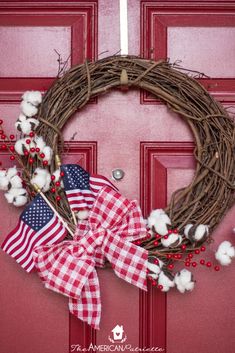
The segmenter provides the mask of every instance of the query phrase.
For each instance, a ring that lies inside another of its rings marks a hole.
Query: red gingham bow
[[[144,249],[133,244],[130,242],[146,236],[146,227],[139,207],[135,201],[130,201],[126,199],[117,192],[109,187],[105,187],[99,193],[90,212],[88,221],[80,221],[73,241],[65,241],[59,244],[55,245],[42,246],[35,249],[34,254],[35,265],[46,287],[69,297],[69,311],[98,330],[101,314],[101,306],[99,282],[95,266],[103,267],[105,258],[110,262],[117,276],[134,285],[146,291],[146,284],[147,264],[148,252]]]

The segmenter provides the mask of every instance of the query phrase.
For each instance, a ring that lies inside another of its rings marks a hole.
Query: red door
[[[234,351],[235,306],[234,293],[235,287],[233,266],[218,273],[202,268],[194,270],[198,285],[192,293],[183,295],[173,290],[166,296],[151,286],[146,294],[118,279],[110,269],[99,270],[102,300],[101,330],[96,332],[75,318],[68,315],[67,299],[43,288],[42,284],[35,273],[28,275],[8,256],[1,252],[0,308],[0,353],[61,353],[79,351],[83,348],[112,351],[112,343],[109,338],[115,325],[123,325],[126,337],[125,352],[130,351],[130,347],[159,347],[159,351],[171,353],[204,353],[219,352],[230,353]],[[146,216],[151,209],[165,206],[174,190],[188,184],[193,175],[195,163],[193,157],[193,138],[188,128],[182,120],[146,93],[134,90],[126,93],[114,91],[90,103],[72,118],[63,133],[68,145],[68,152],[65,157],[67,162],[79,163],[90,171],[97,171],[111,179],[112,169],[119,168],[124,170],[125,176],[117,185],[121,192],[128,197],[138,199]],[[0,3],[0,69],[0,107],[8,132],[12,132],[12,127],[19,113],[20,96],[27,89],[47,90],[57,73],[58,66],[56,50],[62,61],[68,60],[68,66],[81,62],[86,58],[99,58],[117,53],[120,49],[119,36],[119,1],[107,0],[98,1],[4,2]],[[128,0],[129,54],[142,55],[156,59],[170,57],[171,61],[182,60],[182,66],[201,71],[213,78],[202,83],[226,106],[233,107],[235,90],[235,52],[234,48],[235,14],[233,2],[169,2]],[[2,207],[0,231],[1,242],[16,223],[19,212],[7,204],[0,194]],[[230,238],[235,216],[233,207],[216,231],[214,249],[221,240]],[[5,167],[10,165],[9,156],[2,153],[1,160]],[[208,257],[213,258],[213,253],[208,251]]]

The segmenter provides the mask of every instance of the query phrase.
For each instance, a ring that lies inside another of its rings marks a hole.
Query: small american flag
[[[6,238],[1,246],[4,251],[12,257],[29,273],[34,267],[34,263],[32,253],[34,248],[40,245],[51,244],[57,243],[64,238],[67,232],[64,226],[56,215],[39,194],[34,199],[25,209],[21,215],[17,226]]]
[[[90,174],[78,165],[74,164],[61,165],[61,170],[64,174],[63,179],[65,191],[72,211],[78,211],[84,209],[91,208],[98,193],[103,186],[108,186],[117,191],[118,189],[105,177],[100,175]]]

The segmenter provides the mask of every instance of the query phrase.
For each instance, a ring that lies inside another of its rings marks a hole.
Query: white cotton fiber
[[[30,103],[26,102],[27,101],[22,101],[20,105],[22,112],[25,116],[30,117],[31,117],[37,114],[38,110],[35,106]]]
[[[40,91],[27,91],[22,95],[22,99],[27,102],[31,103],[32,105],[37,106],[42,102],[42,96]]]

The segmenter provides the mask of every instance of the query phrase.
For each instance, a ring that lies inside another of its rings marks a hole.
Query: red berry
[[[15,137],[15,135],[11,134],[10,137],[10,138],[12,141]]]
[[[62,198],[58,195],[57,197],[56,195],[56,201],[60,201],[61,199]]]
[[[15,160],[15,156],[10,156],[10,160],[13,160],[11,161]]]
[[[152,285],[155,286],[156,286],[157,282],[154,280],[152,280]]]
[[[34,160],[33,158],[29,158],[29,163],[32,164],[33,164]]]
[[[174,264],[169,264],[168,267],[169,269],[173,269],[174,268]]]
[[[40,148],[37,147],[36,150],[37,153],[40,152]]]
[[[46,154],[42,153],[40,155],[41,158],[44,158],[46,156],[44,155]]]
[[[0,125],[3,124],[3,120],[1,118],[0,121]]]
[[[156,233],[155,235],[156,239],[160,239],[162,237],[160,235]]]
[[[151,238],[151,234],[149,232],[147,235],[147,239],[150,239]]]
[[[156,239],[154,242],[155,247],[156,246],[160,245],[159,244],[159,243]]]
[[[33,153],[35,152],[35,148],[33,146],[31,149],[30,147],[30,152],[34,152]]]
[[[15,150],[14,146],[11,146],[9,147],[10,151],[14,152]]]
[[[164,237],[164,239],[168,239],[168,235],[164,235],[163,239]]]
[[[181,247],[181,248],[183,251],[186,250],[186,245],[184,243]]]
[[[3,130],[0,130],[0,135],[1,135],[5,132]]]
[[[189,267],[190,266],[190,262],[186,261],[185,264],[186,267]]]
[[[4,143],[2,146],[1,144],[1,149],[4,150],[8,149],[7,148],[7,147]]]
[[[172,256],[171,254],[167,254],[167,258],[169,259],[173,257]]]
[[[54,193],[56,192],[56,189],[55,188],[51,188],[51,192]]]
[[[173,232],[172,228],[171,230],[170,228],[168,231],[168,234],[172,234]]]
[[[163,288],[163,286],[162,285],[158,285],[158,289],[162,290]]]
[[[27,156],[29,155],[29,152],[28,151],[24,151],[24,155]]]
[[[208,261],[206,264],[206,265],[208,268],[212,266],[212,263]]]
[[[188,256],[189,258],[193,258],[193,254],[191,253],[189,253]]]
[[[192,262],[192,266],[195,267],[197,266],[197,262]]]
[[[159,260],[157,259],[156,259],[153,261],[155,262],[153,263],[158,265],[159,264]]]
[[[48,165],[48,161],[43,161],[43,165],[46,166]]]
[[[55,180],[55,175],[51,175],[51,179],[52,181]]]
[[[64,176],[64,172],[60,172],[60,176],[63,177]]]
[[[220,269],[220,267],[219,266],[215,266],[214,269],[215,271],[219,271]]]
[[[181,259],[182,257],[182,255],[181,254],[177,254],[177,259]]]
[[[198,255],[199,253],[200,255],[200,250],[198,249],[197,249],[193,252]]]
[[[26,139],[25,143],[26,141],[26,144],[30,144],[31,142],[31,140],[30,139]]]
[[[1,140],[2,138],[4,140],[6,137],[6,135],[2,134],[1,136]]]
[[[201,265],[204,265],[205,264],[205,260],[203,259],[201,259],[200,262]]]
[[[199,250],[204,251],[206,250],[206,247],[205,246],[201,246],[201,249]]]
[[[61,184],[58,180],[55,184],[58,188]]]
[[[177,234],[178,233],[178,229],[177,228],[173,230],[173,233]]]
[[[29,135],[30,137],[34,137],[35,135],[35,133],[34,132],[30,132]]]

